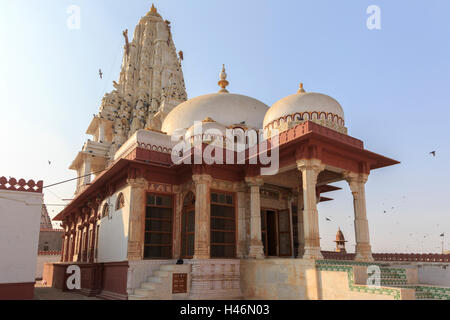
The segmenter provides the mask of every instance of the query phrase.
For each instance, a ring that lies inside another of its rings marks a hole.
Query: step
[[[158,277],[168,277],[169,275],[169,271],[158,270],[154,272],[154,275]]]
[[[140,295],[139,295],[133,294],[135,295],[130,295],[128,296],[128,300],[148,300],[148,297]]]
[[[149,278],[148,276],[148,282],[155,283],[162,283],[162,281],[161,277],[154,276],[150,276]]]
[[[155,291],[151,289],[150,289],[139,288],[134,290],[134,294],[139,296],[150,297]]]
[[[160,268],[161,271],[175,271],[176,265],[161,265]]]
[[[142,283],[141,286],[142,289],[155,290],[157,289],[157,283],[153,282],[144,282],[146,283]]]

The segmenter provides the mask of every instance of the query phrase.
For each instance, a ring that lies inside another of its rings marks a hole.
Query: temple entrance
[[[292,252],[291,247],[291,234],[289,210],[281,210],[261,209],[261,222],[262,240],[264,248],[264,252],[266,256],[291,256]]]
[[[181,238],[181,255],[182,259],[192,259],[194,255],[195,231],[195,196],[191,191],[184,199],[182,215]]]

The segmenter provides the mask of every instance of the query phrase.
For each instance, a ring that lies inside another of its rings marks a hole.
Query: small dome
[[[180,104],[169,113],[162,124],[162,130],[171,136],[175,132],[187,130],[193,126],[195,121],[202,121],[209,118],[210,120],[226,127],[237,125],[244,125],[248,128],[261,129],[265,115],[268,109],[267,105],[253,98],[243,95],[229,93],[226,87],[230,84],[227,80],[227,74],[225,70],[225,66],[223,66],[218,84],[221,88],[220,93],[209,94],[197,97]]]
[[[305,92],[301,84],[299,92],[284,98],[275,103],[266,113],[263,125],[265,129],[279,129],[283,131],[280,127],[284,124],[291,122],[311,121],[316,122],[322,125],[341,132],[346,133],[345,125],[344,113],[343,109],[339,103],[334,99],[324,94],[311,92]]]
[[[216,93],[201,96],[191,99],[177,106],[168,114],[163,123],[161,130],[170,135],[177,129],[188,129],[193,125],[195,121],[201,121],[206,118],[210,118],[219,123],[225,126],[230,126],[238,124],[244,124],[248,127],[258,129],[262,128],[263,120],[269,106],[257,100],[247,96],[237,94],[225,93]]]

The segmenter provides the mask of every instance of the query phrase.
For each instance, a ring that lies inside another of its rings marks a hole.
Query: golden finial
[[[225,70],[225,66],[224,64],[221,72],[220,75],[220,80],[218,83],[218,85],[222,88],[219,92],[226,93],[230,92],[225,88],[229,85],[229,82],[225,79],[227,79],[227,74]]]
[[[201,122],[206,123],[211,123],[216,122],[216,121],[209,117],[206,118]]]
[[[306,91],[304,89],[303,83],[300,83],[298,93],[305,93]]]
[[[153,3],[150,11],[152,13],[157,13],[157,10],[154,4]]]

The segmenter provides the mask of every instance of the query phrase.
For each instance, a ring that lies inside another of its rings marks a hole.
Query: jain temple
[[[86,132],[92,136],[78,153],[70,166],[79,176],[74,198],[54,220],[61,221],[64,230],[61,262],[45,264],[44,279],[50,286],[67,291],[67,267],[77,264],[81,271],[81,294],[109,299],[137,300],[178,299],[412,299],[450,297],[449,289],[439,288],[432,275],[438,258],[377,254],[372,252],[369,222],[367,215],[365,185],[372,171],[399,164],[396,160],[365,149],[363,141],[348,135],[344,110],[337,100],[322,93],[309,92],[302,84],[292,84],[292,94],[269,106],[255,98],[228,91],[231,70],[221,66],[211,72],[219,72],[217,92],[188,99],[182,69],[183,52],[177,52],[171,33],[171,24],[153,7],[137,24],[132,39],[124,32],[125,43],[121,72],[112,92],[105,95]],[[345,180],[354,200],[355,248],[345,248],[345,235],[338,231],[336,252],[321,251],[318,203],[331,200],[325,194],[339,189],[331,184]],[[373,279],[368,269],[374,270],[378,278]]]

